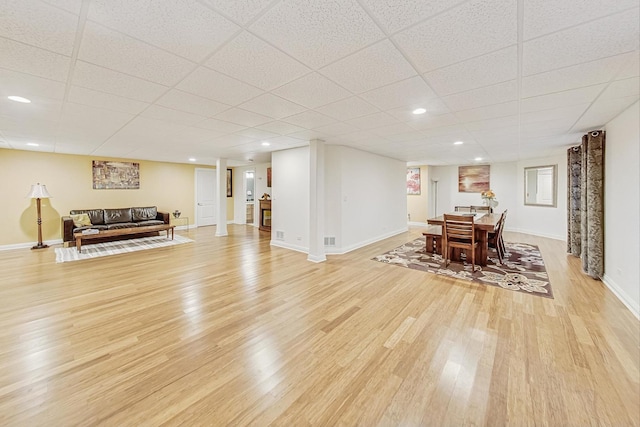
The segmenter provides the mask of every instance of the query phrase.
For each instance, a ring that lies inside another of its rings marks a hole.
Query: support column
[[[324,165],[325,153],[325,145],[324,141],[318,139],[310,141],[310,167],[309,171],[310,175],[309,202],[310,200],[309,219],[309,247],[308,260],[314,262],[322,262],[326,261],[326,257],[324,243],[324,223],[325,217],[324,213],[325,197],[324,185],[325,177],[325,169]]]
[[[217,223],[215,236],[228,236],[227,225],[227,160],[221,158],[216,161],[217,187],[218,185],[217,192],[218,197],[217,204]]]

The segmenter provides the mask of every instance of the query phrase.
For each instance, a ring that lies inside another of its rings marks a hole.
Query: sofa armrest
[[[166,224],[170,224],[170,214],[166,212],[162,212],[158,211],[157,213],[156,220],[158,220],[162,221]]]
[[[72,218],[69,216],[61,216],[61,228],[62,238],[63,242],[74,242],[73,234],[74,224]]]

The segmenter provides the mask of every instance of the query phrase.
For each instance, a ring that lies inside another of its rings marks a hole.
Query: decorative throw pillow
[[[73,221],[76,228],[87,226],[91,226],[92,224],[89,217],[88,213],[85,213],[81,214],[71,215],[71,217]]]

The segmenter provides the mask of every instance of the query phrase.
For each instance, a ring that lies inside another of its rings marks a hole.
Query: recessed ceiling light
[[[477,157],[473,160],[478,161],[482,161],[482,157]]]
[[[413,114],[416,115],[424,114],[426,111],[426,109],[424,108],[418,108],[412,111]]]
[[[18,102],[25,103],[31,103],[31,100],[28,99],[23,97],[17,96],[8,96],[8,99]]]
[[[461,145],[465,143],[462,141],[457,141],[452,144],[457,145]]]
[[[30,146],[37,147],[40,145],[36,143],[27,143],[26,145]]]
[[[270,146],[270,143],[265,141],[260,145],[265,146]]]
[[[191,162],[195,162],[197,160],[194,158],[189,158],[188,160]]]

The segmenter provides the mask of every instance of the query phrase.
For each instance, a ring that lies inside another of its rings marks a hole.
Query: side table
[[[183,216],[177,217],[177,218],[172,215],[170,221],[171,224],[176,226],[181,223],[183,227],[184,225],[189,233],[189,226],[190,222],[189,221],[189,217]]]

